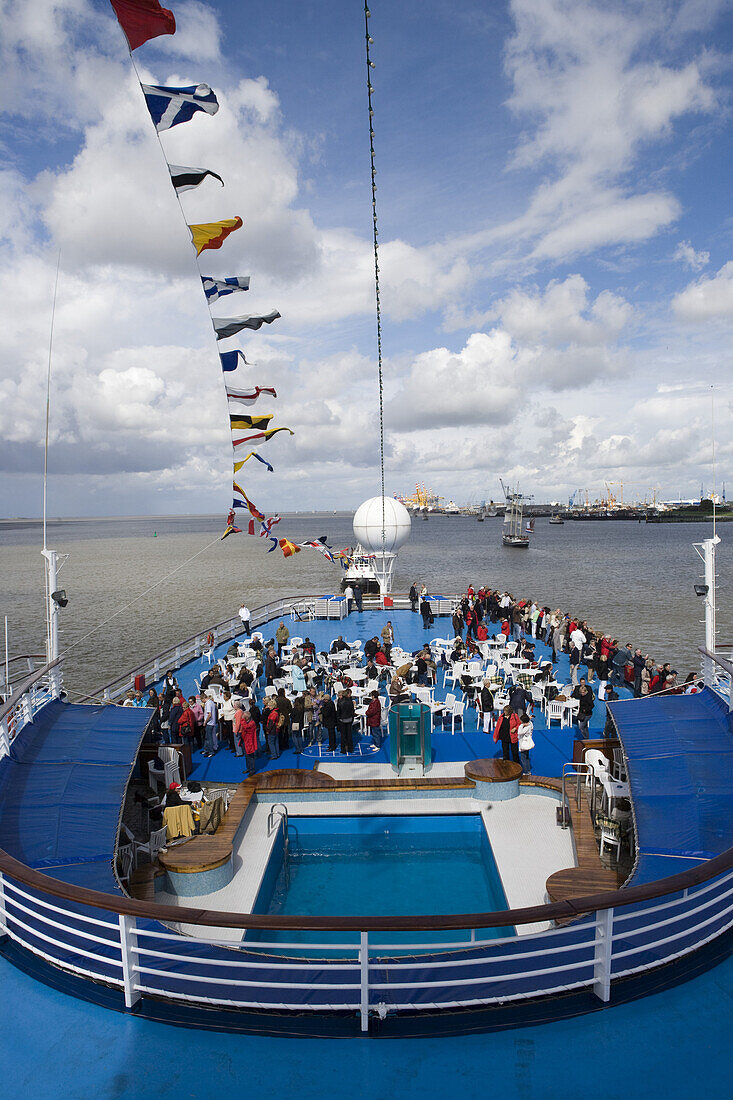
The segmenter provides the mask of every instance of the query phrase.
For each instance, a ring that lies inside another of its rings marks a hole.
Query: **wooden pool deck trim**
[[[601,861],[599,848],[591,815],[589,791],[583,785],[580,810],[576,804],[576,794],[575,779],[566,781],[570,811],[570,821],[576,857],[576,866],[557,871],[547,879],[546,888],[550,902],[558,902],[618,889],[623,883],[625,876],[620,872],[604,867]]]

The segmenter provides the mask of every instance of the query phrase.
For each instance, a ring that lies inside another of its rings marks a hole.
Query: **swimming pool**
[[[269,861],[253,910],[258,913],[350,916],[413,915],[487,912],[508,908],[486,829],[479,814],[459,815],[422,815],[290,817],[286,853],[281,831]],[[248,938],[286,942],[354,942],[354,933],[263,931]],[[429,943],[445,940],[446,932],[386,932],[370,935],[374,943]],[[493,938],[513,934],[512,928],[486,930],[479,938]],[[451,932],[448,938],[460,938],[460,933]]]

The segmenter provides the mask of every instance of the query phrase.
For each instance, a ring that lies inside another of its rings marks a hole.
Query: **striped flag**
[[[280,432],[286,431],[291,435],[295,434],[292,430],[286,427],[281,427],[273,429],[268,429],[248,436],[233,440],[233,448],[236,454],[240,450],[245,448],[246,444],[254,440],[262,439],[267,441]]]
[[[333,564],[335,561],[334,555],[325,543],[326,538],[325,535],[322,539],[309,541],[299,545],[303,548],[308,548],[316,550],[329,560]]]
[[[224,181],[218,174],[210,170],[205,169],[168,164],[168,168],[171,176],[172,183],[177,193],[181,194],[196,187],[208,176],[215,178],[224,186]]]
[[[262,393],[270,394],[274,398],[278,397],[274,388],[257,386],[252,390],[238,390],[227,386],[226,389],[228,400],[240,402],[247,405],[253,404]]]
[[[282,316],[277,311],[273,311],[267,315],[232,318],[211,318],[218,341],[234,335],[244,329],[257,330],[264,324],[270,324]]]
[[[174,88],[141,84],[142,88],[151,117],[159,133],[190,120],[198,112],[204,112],[213,115],[218,111],[219,105],[215,95],[207,84]]]
[[[274,414],[266,414],[258,416],[242,416],[230,415],[231,429],[267,429],[270,421]]]
[[[236,370],[238,365],[240,356],[242,361],[246,365],[251,366],[246,359],[243,351],[239,350],[225,352],[220,354],[221,365],[224,372],[230,372]]]
[[[226,238],[232,233],[241,228],[243,223],[240,217],[236,216],[231,219],[225,219],[219,222],[188,225],[197,256],[204,250],[220,248]]]
[[[159,0],[110,0],[131,51],[153,38],[163,35],[171,35],[175,33],[176,27],[175,19],[171,11],[161,7]]]
[[[219,280],[206,276],[202,276],[202,282],[206,298],[209,303],[213,303],[220,298],[238,291],[247,291],[250,287],[250,276],[242,277],[231,277]]]

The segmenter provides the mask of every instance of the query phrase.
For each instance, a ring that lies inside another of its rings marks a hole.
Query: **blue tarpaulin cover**
[[[115,888],[112,866],[122,803],[144,730],[152,717],[151,709],[114,706],[88,706],[54,701],[44,707],[13,741],[9,755],[0,762],[0,847],[20,861],[61,879],[101,891]]]
[[[629,778],[637,829],[638,861],[633,883],[646,882],[676,874],[733,846],[733,735],[727,704],[710,688],[695,694],[657,696],[608,704],[629,762]]]

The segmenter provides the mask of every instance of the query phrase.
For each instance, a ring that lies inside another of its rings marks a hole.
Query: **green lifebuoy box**
[[[404,765],[419,765],[423,767],[431,762],[430,723],[430,708],[422,703],[401,703],[391,708],[389,715],[390,745],[390,754],[392,766],[397,769]]]

